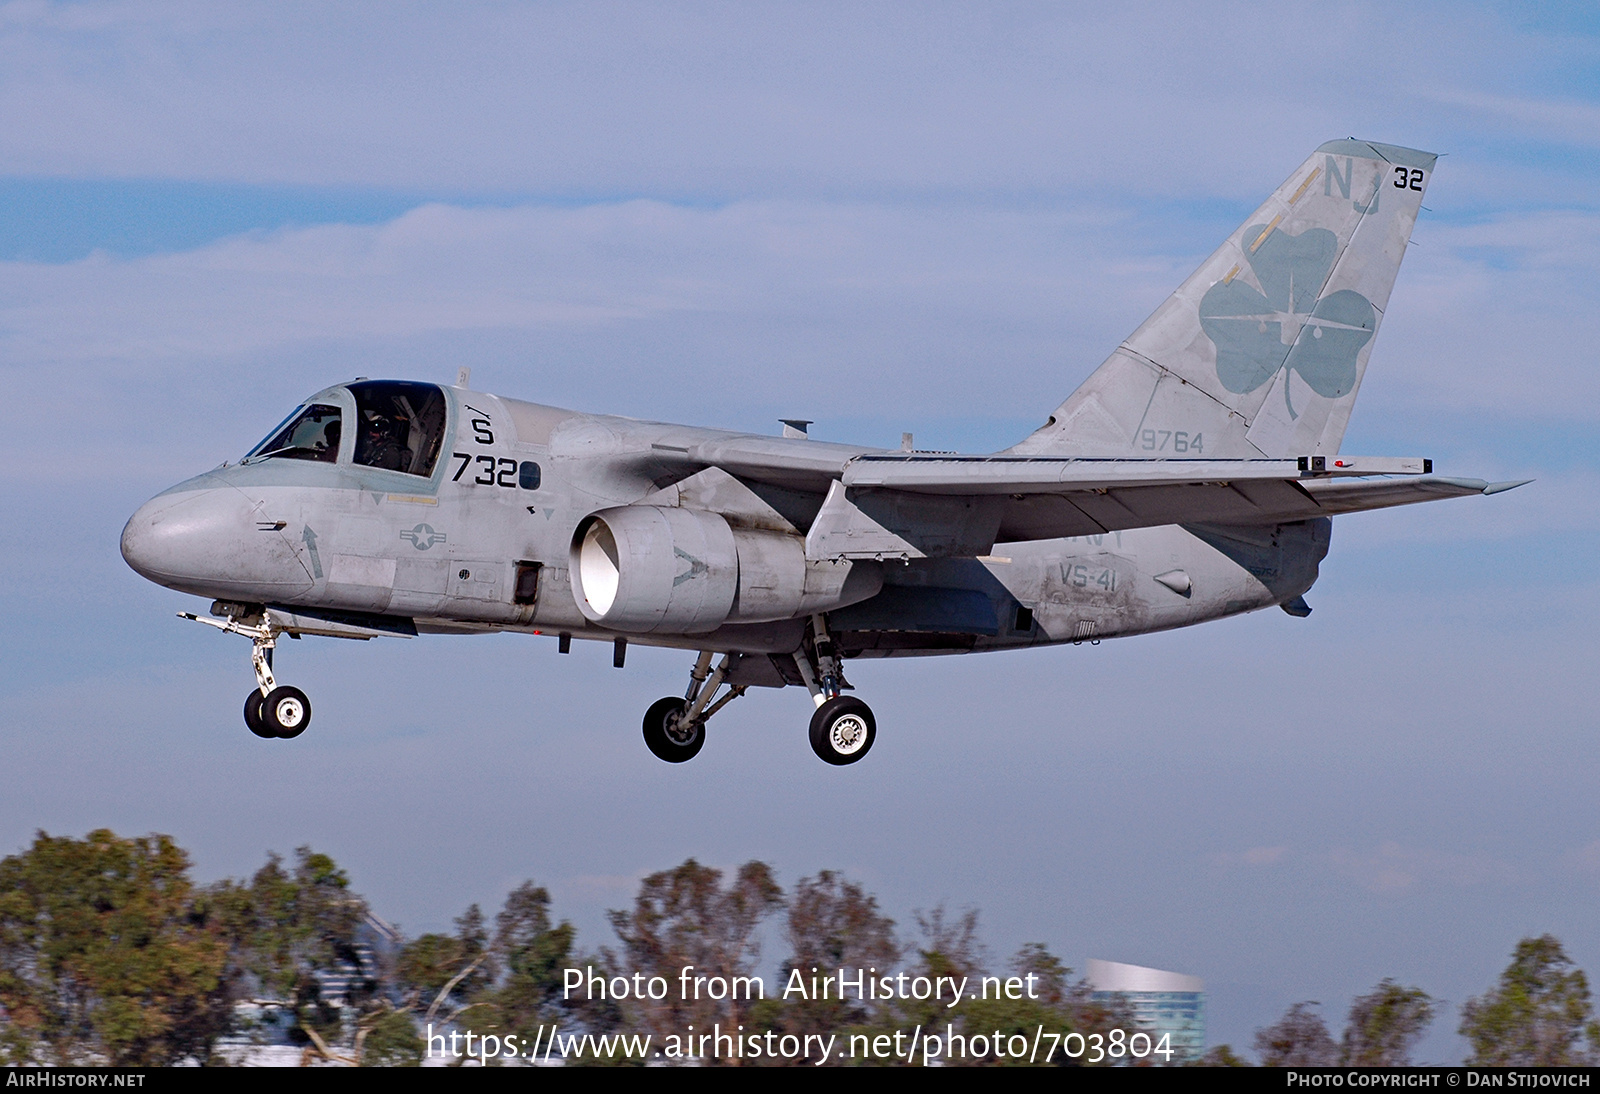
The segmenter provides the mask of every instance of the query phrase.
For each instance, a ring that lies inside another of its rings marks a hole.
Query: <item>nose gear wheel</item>
[[[270,739],[291,739],[300,735],[309,726],[311,710],[308,698],[299,689],[287,686],[278,686],[263,697],[259,689],[252,689],[245,699],[244,716],[247,727],[258,737]]]
[[[266,726],[263,722],[261,716],[262,695],[259,689],[252,688],[246,697],[244,707],[244,719],[247,726],[254,735],[261,738],[271,739],[277,737],[277,733]]]
[[[279,686],[270,691],[261,702],[261,720],[264,726],[272,730],[274,736],[285,739],[297,737],[308,727],[311,716],[311,708],[305,693],[291,686]]]

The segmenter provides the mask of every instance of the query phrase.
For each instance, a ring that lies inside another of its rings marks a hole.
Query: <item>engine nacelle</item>
[[[874,596],[882,587],[881,567],[875,563],[841,561],[807,562],[801,537],[776,531],[735,529],[719,514],[683,508],[630,505],[595,512],[579,523],[570,546],[570,577],[578,608],[589,621],[611,629],[641,633],[656,632],[703,633],[727,623],[772,622],[836,608]]]

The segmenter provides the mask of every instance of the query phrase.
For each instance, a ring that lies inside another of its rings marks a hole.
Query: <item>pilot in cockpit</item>
[[[316,446],[318,459],[324,462],[336,462],[341,436],[341,422],[336,418],[325,426],[322,439]]]
[[[372,413],[366,422],[356,462],[368,466],[390,470],[402,470],[410,452],[403,447],[398,438],[400,423],[382,413]]]

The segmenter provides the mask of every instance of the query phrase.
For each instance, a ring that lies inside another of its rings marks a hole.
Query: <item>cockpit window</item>
[[[427,477],[431,475],[436,465],[443,437],[446,417],[445,397],[441,389],[433,385],[413,382],[369,381],[350,384],[356,402],[355,464]]]
[[[311,460],[333,463],[337,461],[341,432],[341,413],[338,407],[322,404],[313,404],[292,417],[286,425],[250,453],[249,459],[284,458]]]

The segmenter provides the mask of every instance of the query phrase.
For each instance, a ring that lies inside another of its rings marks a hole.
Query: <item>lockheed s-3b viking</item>
[[[655,756],[678,763],[698,754],[711,716],[751,687],[805,686],[815,702],[809,743],[830,764],[857,762],[874,743],[875,716],[845,680],[850,659],[1000,650],[1150,633],[1273,606],[1302,617],[1337,514],[1501,490],[1517,484],[1435,476],[1429,460],[1341,455],[1340,445],[1436,156],[1404,148],[1341,139],[1322,146],[1028,438],[992,456],[884,450],[809,440],[800,421],[769,437],[574,412],[479,392],[415,381],[357,380],[316,393],[243,458],[162,492],[129,519],[120,546],[130,566],[156,583],[215,600],[203,622],[252,639],[256,685],[245,700],[244,721],[259,737],[297,737],[311,720],[307,696],[274,677],[272,651],[283,634],[354,638],[517,631],[611,642],[618,667],[630,641],[696,652],[686,693],[658,700],[644,716],[644,739]]]

